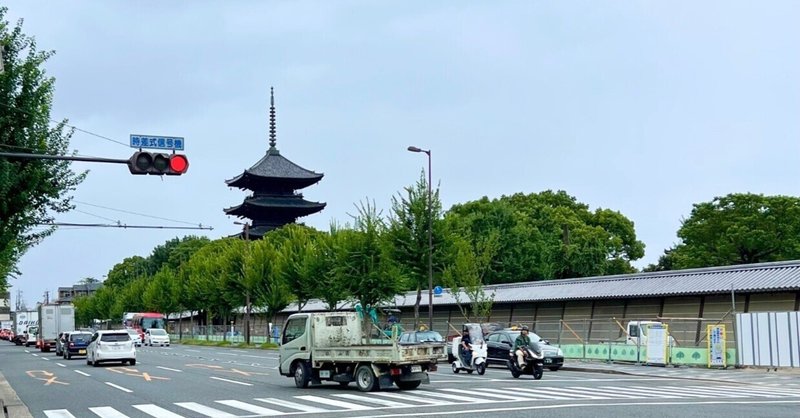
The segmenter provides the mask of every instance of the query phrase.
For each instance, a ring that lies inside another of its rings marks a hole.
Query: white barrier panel
[[[800,312],[765,312],[736,314],[737,348],[740,364],[746,366],[789,367],[800,367]]]

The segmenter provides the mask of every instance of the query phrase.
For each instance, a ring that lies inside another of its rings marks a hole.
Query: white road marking
[[[511,396],[506,394],[488,393],[484,391],[480,392],[480,395],[492,398],[496,398],[504,400],[517,401],[530,401],[532,398],[528,398],[516,396]],[[456,393],[463,394],[463,389],[445,388],[441,388],[442,391],[452,392]],[[507,391],[501,391],[505,393]],[[483,388],[480,389],[483,390]]]
[[[41,357],[45,360],[50,361],[50,358],[46,357]]]
[[[249,386],[253,386],[253,384],[249,383],[232,380],[212,376],[209,378],[213,379],[241,385]]]
[[[158,368],[171,371],[178,372],[183,372],[182,370],[170,368],[162,366],[155,366]]]
[[[281,406],[288,408],[306,412],[330,412],[330,410],[306,405],[293,402],[276,398],[255,398],[255,400],[276,405]]]
[[[583,390],[576,390],[568,388],[556,387],[550,387],[548,388],[537,389],[523,388],[515,388],[511,390],[513,394],[514,389],[519,392],[524,396],[529,396],[548,395],[552,394],[556,396],[564,396],[568,398],[599,399],[604,399],[604,397],[585,394]]]
[[[151,404],[144,404],[140,405],[131,405],[135,408],[145,413],[154,417],[161,418],[185,418],[182,416],[174,413],[170,411],[155,405]]]
[[[123,391],[129,393],[133,392],[132,390],[125,388],[110,382],[105,382],[105,384]]]
[[[76,418],[75,416],[71,414],[68,410],[64,409],[59,409],[61,410],[45,410],[44,413],[48,418]]]
[[[89,410],[94,413],[100,417],[105,418],[129,418],[128,416],[121,413],[115,409],[111,407],[90,407]]]
[[[270,409],[247,403],[236,400],[219,400],[214,402],[231,407],[239,409],[256,414],[262,416],[283,415],[284,413],[280,411]]]
[[[175,405],[188,409],[194,412],[197,412],[206,416],[214,418],[236,418],[236,416],[229,413],[193,402],[182,402],[178,403],[175,403]]]
[[[202,350],[188,349],[184,350],[186,351],[193,352],[202,352]]]
[[[453,402],[437,400],[418,397],[410,395],[393,393],[381,392],[375,392],[373,395],[408,401],[412,402],[428,404],[433,405],[449,405],[453,404]]]
[[[349,410],[367,410],[372,409],[372,407],[340,401],[325,398],[311,395],[304,395],[302,396],[294,396],[297,398],[312,402],[334,406],[335,406]]]
[[[32,353],[32,355],[37,357],[40,356],[36,353]]]
[[[75,372],[88,377],[91,376],[91,375],[80,370],[74,370]]]
[[[66,367],[66,365],[61,363],[55,363],[59,366],[62,367]]]
[[[382,399],[360,395],[350,394],[334,394],[334,396],[341,398],[363,402],[376,404],[385,406],[390,407],[411,407],[415,405],[403,403]]]

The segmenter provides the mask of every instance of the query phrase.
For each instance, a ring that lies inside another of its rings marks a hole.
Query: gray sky
[[[418,179],[426,156],[405,151],[409,144],[432,149],[434,182],[440,182],[444,207],[488,196],[562,188],[590,206],[617,209],[635,222],[637,235],[647,246],[645,258],[635,263],[638,267],[654,261],[677,240],[676,231],[693,204],[733,192],[797,195],[800,147],[800,1],[504,1],[380,2],[332,1],[219,1],[131,2],[6,0],[10,19],[25,18],[24,32],[37,38],[39,48],[58,51],[45,67],[57,79],[53,118],[68,118],[75,126],[127,143],[130,133],[184,136],[190,171],[182,177],[131,176],[124,166],[76,163],[73,168],[92,170],[75,195],[78,210],[131,224],[183,225],[92,207],[87,203],[213,226],[213,231],[196,231],[215,239],[241,230],[221,209],[241,203],[246,194],[223,183],[257,161],[267,149],[269,86],[276,87],[278,149],[300,166],[326,174],[320,183],[302,191],[308,200],[328,202],[325,211],[304,219],[307,224],[324,230],[332,220],[347,222],[356,202],[369,198],[387,211],[391,196]],[[102,278],[113,265],[132,255],[148,255],[154,247],[184,231],[62,229],[30,251],[21,262],[22,279],[13,281],[12,293],[21,288],[28,305],[84,277]],[[127,158],[133,149],[77,132],[71,146],[84,155]],[[74,211],[57,217],[64,222],[106,222],[97,217]]]

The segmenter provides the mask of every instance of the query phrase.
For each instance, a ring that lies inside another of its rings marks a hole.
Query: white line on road
[[[42,356],[43,359],[49,361],[50,359],[51,358],[43,357]]]
[[[190,352],[202,352],[202,350],[188,349],[184,350]]]
[[[446,411],[437,412],[436,415],[452,415],[468,413],[473,414],[510,411],[515,412],[526,410],[580,408],[614,407],[627,406],[656,406],[687,405],[713,405],[748,404],[752,405],[761,404],[800,404],[800,401],[791,400],[787,401],[735,401],[726,400],[722,401],[703,401],[649,402],[603,403],[558,404],[550,405],[524,406],[482,409],[478,409],[466,411],[462,410]],[[406,413],[371,415],[359,415],[358,418],[377,418],[398,417],[421,416],[431,415],[429,412],[410,413]]]
[[[38,357],[39,355],[35,353],[32,353],[32,355]]]
[[[171,371],[178,372],[182,372],[182,370],[175,369],[162,366],[155,366],[158,368]]]
[[[212,379],[238,384],[240,385],[253,386],[251,383],[242,382],[238,381],[221,378],[213,376],[209,377]]]
[[[91,376],[91,375],[80,370],[74,370],[75,372],[88,377]]]
[[[75,418],[75,416],[71,414],[68,410],[64,409],[59,409],[61,410],[48,410],[44,411],[45,415],[49,418]]]
[[[62,367],[66,367],[66,365],[61,363],[55,363],[59,366]]]
[[[208,417],[217,418],[236,418],[236,415],[230,414],[224,411],[209,407],[193,402],[179,402],[174,404],[181,407],[182,407],[201,414]]]
[[[123,391],[129,393],[133,392],[132,390],[125,388],[110,382],[105,382],[105,384]]]
[[[218,400],[214,402],[231,407],[239,409],[256,414],[259,416],[264,416],[283,415],[284,413],[280,411],[270,409],[236,400]]]
[[[149,415],[154,417],[165,418],[185,418],[181,415],[179,415],[155,405],[151,404],[142,404],[140,405],[133,405],[133,407]]]
[[[115,409],[111,407],[91,407],[88,409],[97,415],[102,418],[129,418],[128,416],[123,414]]]

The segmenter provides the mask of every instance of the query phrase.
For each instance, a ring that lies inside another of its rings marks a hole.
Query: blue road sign
[[[436,295],[441,295],[443,292],[443,290],[441,286],[436,286],[435,288],[434,286],[433,293]]]
[[[184,150],[184,137],[155,136],[131,134],[130,137],[130,147],[135,148],[149,148],[173,150]]]

